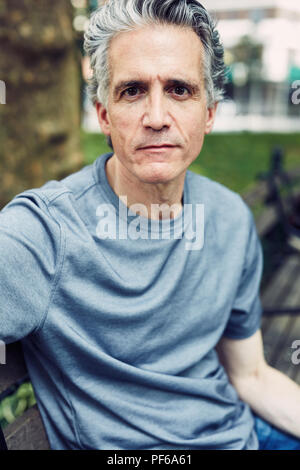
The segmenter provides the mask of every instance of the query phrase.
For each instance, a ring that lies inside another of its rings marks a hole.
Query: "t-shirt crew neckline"
[[[188,175],[187,171],[184,184],[184,186],[182,202],[183,206],[181,213],[174,219],[169,219],[157,220],[143,217],[135,214],[128,208],[112,189],[108,181],[105,168],[108,159],[112,157],[114,153],[107,153],[97,158],[94,164],[93,173],[94,171],[94,177],[97,183],[97,187],[104,196],[107,201],[115,207],[117,217],[127,222],[128,226],[137,217],[140,221],[140,231],[150,233],[166,233],[172,231],[182,230],[182,224],[184,224],[184,231],[189,223],[190,217],[186,217],[185,214],[184,206],[189,203],[189,194],[187,181]]]

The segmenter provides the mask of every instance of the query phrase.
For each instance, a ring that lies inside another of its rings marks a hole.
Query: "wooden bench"
[[[265,313],[262,319],[262,329],[264,345],[264,351],[267,362],[272,366],[281,371],[300,384],[300,364],[293,363],[292,356],[295,351],[292,347],[293,343],[300,340],[300,315],[296,310],[293,314],[288,311],[300,306],[300,253],[295,253],[287,257],[287,258],[277,271],[269,284],[261,294],[262,302],[264,308],[282,308],[282,313],[270,316]]]
[[[296,381],[300,382],[300,367],[295,367],[291,362],[292,349],[288,347],[296,339],[300,339],[300,318],[289,314],[278,317],[263,318],[263,330],[265,353],[267,359],[270,364],[285,372]],[[42,421],[36,404],[4,429],[8,449],[20,449],[45,450],[50,448]],[[298,287],[300,280],[300,256],[296,254],[291,256],[276,274],[273,281],[261,295],[263,305],[269,307],[283,305],[292,307],[300,304],[300,294]],[[18,342],[7,346],[6,365],[0,365],[0,395],[27,375],[21,347]],[[262,211],[255,219],[258,233],[262,239],[275,225],[278,221],[278,213],[276,207],[270,206]],[[245,202],[252,208],[263,202],[268,193],[267,181],[261,181],[256,187],[244,196]],[[293,171],[293,176],[300,176],[300,168],[298,172]]]
[[[50,448],[37,405],[35,405],[27,410],[23,415],[4,428],[4,434],[7,446],[9,450],[46,450]],[[0,395],[14,387],[16,383],[21,383],[24,379],[28,378],[28,374],[24,360],[20,342],[7,345],[6,350],[6,365],[0,365]]]
[[[286,200],[269,202],[269,205],[267,205],[268,198],[270,197],[270,187],[267,172],[265,175],[261,175],[259,183],[254,187],[243,195],[243,198],[246,203],[252,210],[255,216],[255,219],[257,231],[261,239],[266,236],[267,233],[271,231],[278,222],[280,218],[287,216],[290,209],[290,197]],[[300,166],[299,168],[289,171],[283,172],[291,182],[300,182]],[[293,193],[294,198],[299,197],[300,193],[300,185]],[[264,208],[256,214],[256,210],[259,205]],[[281,181],[277,181],[278,187],[279,188]],[[282,213],[283,209],[286,213]]]
[[[281,371],[300,384],[300,365],[293,363],[292,356],[295,350],[292,346],[295,341],[300,341],[300,230],[291,226],[291,220],[295,220],[290,211],[295,209],[296,201],[299,201],[300,189],[299,185],[291,192],[289,187],[287,193],[278,201],[279,193],[274,195],[273,203],[266,207],[255,218],[257,231],[261,239],[267,236],[280,221],[286,237],[287,253],[280,266],[272,276],[271,280],[261,291],[261,297],[264,313],[262,320],[262,330],[264,345],[264,352],[267,362],[272,366]],[[270,199],[270,191],[276,193],[280,191],[282,182],[288,186],[292,183],[300,182],[300,168],[285,173],[282,168],[278,168],[279,177],[272,181],[265,177],[258,186],[244,196],[244,200],[252,209],[263,201]],[[283,164],[277,160],[280,155],[275,153],[275,174],[277,164]],[[291,193],[293,197],[293,204],[291,204]],[[297,207],[299,216],[300,216],[300,207]],[[299,224],[299,217],[297,223]]]

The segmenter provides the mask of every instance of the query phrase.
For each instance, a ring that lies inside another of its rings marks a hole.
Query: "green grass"
[[[86,165],[91,163],[100,155],[111,151],[110,147],[106,144],[106,137],[102,134],[87,133],[83,131],[81,133],[81,145],[83,150],[84,156],[84,162]]]
[[[269,167],[271,149],[275,146],[281,146],[285,154],[285,168],[288,169],[295,167],[300,166],[300,134],[273,134],[233,133],[231,134],[214,134],[207,136],[202,150],[196,161],[191,166],[191,170],[209,177],[240,193],[244,191],[256,183],[256,174],[267,171]]]
[[[257,134],[245,132],[243,133],[215,134],[208,135],[205,140],[201,153],[189,168],[196,173],[202,174],[210,178],[223,184],[236,192],[242,193],[256,183],[256,177],[257,173],[266,171],[269,167],[270,155],[271,151],[274,146],[281,146],[285,154],[285,168],[289,169],[300,166],[300,134],[283,134],[261,133]],[[86,165],[90,163],[101,154],[111,150],[106,143],[106,138],[100,134],[88,134],[82,131],[82,147],[84,152]]]

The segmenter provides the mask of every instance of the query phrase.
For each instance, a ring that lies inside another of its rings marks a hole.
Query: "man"
[[[59,449],[257,449],[266,433],[285,438],[285,446],[300,449],[300,387],[264,362],[260,328],[261,307],[258,294],[262,268],[262,254],[251,213],[238,195],[217,183],[186,170],[201,151],[205,135],[211,131],[224,83],[223,50],[211,19],[205,9],[196,0],[109,0],[92,17],[85,41],[94,74],[90,89],[102,130],[111,141],[113,153],[102,156],[93,164],[59,182],[53,181],[17,196],[0,214],[1,297],[5,300],[0,309],[1,339],[7,342],[23,339],[24,352],[51,447]],[[262,417],[255,419],[250,409]]]

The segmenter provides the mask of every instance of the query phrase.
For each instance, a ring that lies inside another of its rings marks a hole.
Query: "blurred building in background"
[[[296,81],[300,79],[300,2],[296,0],[209,0],[207,6],[209,10],[218,20],[218,27],[225,49],[225,61],[229,68],[226,95],[227,100],[219,106],[219,113],[215,126],[215,130],[244,130],[267,131],[300,131],[300,105],[294,104],[292,98],[295,91]]]

